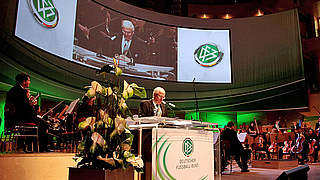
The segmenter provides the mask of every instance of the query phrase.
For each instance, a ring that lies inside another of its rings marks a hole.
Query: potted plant
[[[96,73],[105,77],[105,86],[101,85],[96,81],[91,82],[91,86],[87,86],[88,89],[85,95],[91,98],[96,97],[97,110],[95,116],[86,118],[86,120],[79,123],[79,130],[83,132],[83,138],[78,147],[79,152],[76,156],[78,173],[84,168],[98,170],[108,170],[125,169],[131,166],[137,171],[142,171],[143,167],[143,160],[130,152],[133,140],[133,136],[128,128],[125,118],[132,115],[126,103],[127,99],[133,96],[137,96],[142,98],[146,98],[146,90],[134,83],[130,84],[120,78],[122,71],[115,59],[114,61],[114,66],[106,65]],[[113,70],[115,74],[114,78],[108,79],[108,74]],[[76,176],[71,175],[71,170],[70,169],[69,180]],[[76,180],[80,180],[78,176]]]

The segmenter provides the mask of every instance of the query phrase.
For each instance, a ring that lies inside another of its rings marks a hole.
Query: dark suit
[[[300,129],[299,125],[298,124],[294,126],[294,125],[291,126],[291,130],[295,132]]]
[[[221,134],[222,146],[225,146],[223,147],[222,147],[225,151],[226,156],[234,155],[237,163],[242,170],[246,170],[248,168],[247,163],[247,156],[245,151],[242,145],[237,136],[237,135],[236,131],[226,128]],[[241,163],[240,160],[240,156],[241,158]]]
[[[147,101],[142,101],[140,104],[140,115],[143,117],[150,116],[154,116],[155,114],[155,110],[154,112],[155,106],[154,108],[153,100],[145,100]],[[166,104],[161,103],[160,105],[162,113],[161,117],[167,117],[168,113],[167,109],[165,105]]]
[[[29,103],[29,99],[27,97],[27,91],[24,89],[19,85],[16,85],[10,89],[7,93],[6,97],[5,114],[5,126],[6,128],[10,128],[17,124],[21,123],[32,122],[36,114],[33,108]]]
[[[133,62],[136,63],[148,64],[145,59],[146,57],[146,43],[141,39],[134,35],[133,35],[130,46],[129,47],[128,53],[125,55],[129,58],[133,58]],[[114,40],[110,42],[110,47],[106,47],[110,50],[109,52],[109,56],[114,57],[115,54],[121,55],[122,53],[122,34],[118,34]]]
[[[15,85],[15,86],[11,88],[8,92],[6,96],[5,115],[5,127],[8,129],[12,128],[16,125],[24,123],[33,123],[37,125],[39,129],[38,128],[39,131],[40,151],[44,151],[47,150],[48,138],[46,131],[47,131],[49,125],[44,121],[41,119],[37,118],[36,113],[32,105],[30,105],[29,100],[27,96],[27,91],[24,89],[19,85]],[[25,146],[21,144],[20,144],[17,146]]]
[[[275,123],[273,126],[273,129],[275,129],[279,131],[280,131],[280,128],[282,127],[279,122],[278,126],[277,128]],[[279,128],[279,129],[278,130],[278,128]]]
[[[142,145],[143,143],[142,153],[144,158],[145,164],[145,170],[143,171],[147,172],[151,172],[152,152],[152,134],[151,129],[148,129],[143,131],[143,136]],[[155,114],[155,107],[153,103],[153,102],[152,98],[151,100],[145,100],[140,103],[140,116],[145,117],[150,116],[154,116]],[[162,117],[166,117],[168,113],[165,104],[161,103],[160,105],[162,113]],[[134,138],[134,141],[133,146],[136,146],[132,149],[138,149],[137,145],[138,143],[136,139],[138,138]],[[146,176],[145,172],[144,175],[142,176]],[[137,133],[137,131],[134,132]],[[137,135],[136,133],[135,137]]]

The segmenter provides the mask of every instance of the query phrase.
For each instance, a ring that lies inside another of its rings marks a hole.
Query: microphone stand
[[[200,114],[199,109],[197,97],[196,90],[195,77],[193,80],[194,94],[195,99],[196,113],[196,120],[200,120],[200,122],[202,122],[200,118]]]
[[[167,104],[169,105],[167,105],[172,112],[173,112],[174,118],[176,118],[175,110],[172,108],[170,104],[166,103]]]

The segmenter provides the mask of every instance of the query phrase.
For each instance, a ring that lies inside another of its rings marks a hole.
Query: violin
[[[34,106],[38,103],[37,100],[40,95],[40,92],[39,94],[38,92],[36,96],[32,96],[30,93],[30,91],[31,90],[27,89],[27,97],[29,101],[29,104],[32,106]]]

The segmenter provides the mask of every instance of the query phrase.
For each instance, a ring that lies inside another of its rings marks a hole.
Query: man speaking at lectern
[[[156,87],[153,91],[153,98],[150,100],[142,101],[140,104],[140,114],[142,117],[151,116],[167,117],[168,113],[165,103],[165,102],[162,101],[165,99],[165,94],[166,94],[165,90],[161,87]]]

